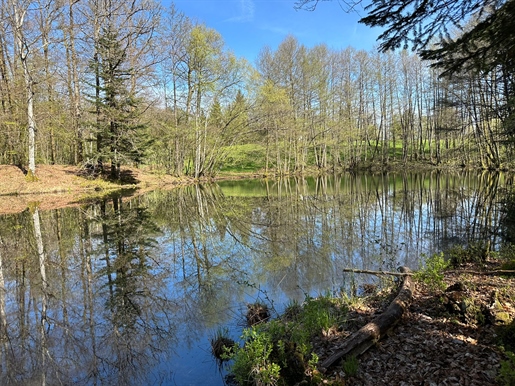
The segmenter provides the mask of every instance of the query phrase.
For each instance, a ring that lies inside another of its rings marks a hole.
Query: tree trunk
[[[34,117],[34,111],[33,107],[34,99],[33,83],[27,62],[28,50],[27,43],[23,31],[24,19],[27,11],[20,10],[16,4],[13,4],[14,17],[13,26],[18,53],[22,66],[25,85],[26,89],[27,103],[28,135],[28,163],[29,161],[27,180],[32,181],[37,180],[36,174],[35,157],[35,137],[36,127]]]

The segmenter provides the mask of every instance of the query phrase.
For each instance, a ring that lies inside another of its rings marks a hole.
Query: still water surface
[[[501,209],[498,199],[508,184],[506,176],[490,174],[428,174],[346,175],[335,178],[231,181],[205,186],[194,186],[168,191],[156,191],[137,197],[113,197],[76,208],[41,211],[36,206],[20,214],[0,216],[0,289],[0,339],[0,384],[79,385],[224,385],[224,378],[211,355],[209,341],[219,327],[228,327],[236,340],[241,332],[246,304],[258,300],[269,303],[278,313],[289,300],[331,291],[353,291],[362,278],[341,272],[343,268],[392,269],[404,264],[416,270],[427,256],[473,238],[488,238],[496,244]]]

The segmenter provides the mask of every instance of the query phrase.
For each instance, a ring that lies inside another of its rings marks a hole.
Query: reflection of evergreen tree
[[[109,290],[109,297],[106,304],[113,315],[113,321],[116,327],[127,329],[133,328],[141,312],[140,300],[147,295],[140,285],[144,277],[149,276],[152,265],[149,257],[156,244],[154,237],[159,233],[159,229],[152,221],[146,208],[136,207],[123,207],[121,198],[113,198],[113,207],[108,211],[105,200],[101,205],[101,215],[99,219],[102,225],[102,235],[105,266],[98,274],[108,276],[106,285]]]

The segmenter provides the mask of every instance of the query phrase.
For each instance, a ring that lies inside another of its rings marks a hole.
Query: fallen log
[[[414,285],[411,275],[405,275],[411,272],[407,267],[401,267],[400,271],[405,274],[400,290],[396,297],[388,307],[385,312],[380,315],[367,324],[348,338],[340,349],[322,362],[319,367],[321,371],[325,371],[337,361],[346,356],[352,355],[356,356],[360,355],[366,351],[377,342],[392,328],[396,325],[401,318],[411,302],[414,289]]]

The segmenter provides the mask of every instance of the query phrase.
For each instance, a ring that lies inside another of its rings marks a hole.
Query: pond
[[[367,174],[299,179],[226,181],[211,185],[193,186],[132,197],[115,196],[76,207],[40,212],[36,202],[22,214],[0,216],[0,289],[0,339],[0,384],[101,385],[224,385],[224,369],[219,369],[211,353],[210,340],[220,328],[227,328],[235,340],[241,332],[247,303],[259,301],[267,303],[274,313],[280,313],[289,300],[325,293],[359,293],[363,275],[343,273],[344,268],[395,270],[401,264],[417,270],[427,256],[474,239],[490,240],[496,246],[499,242],[499,221],[503,210],[498,200],[513,180],[498,174],[428,172],[424,174]]]

